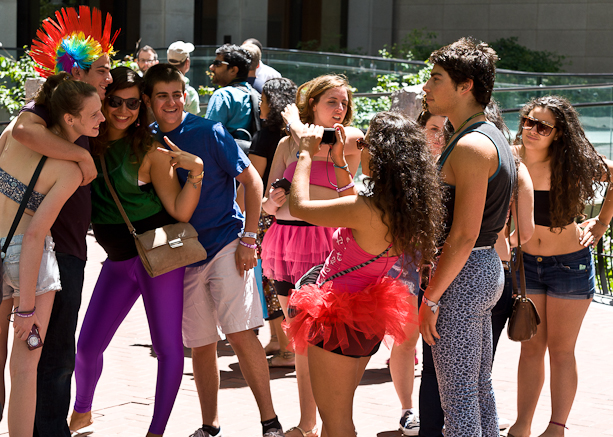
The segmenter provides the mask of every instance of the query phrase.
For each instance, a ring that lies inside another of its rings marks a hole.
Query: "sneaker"
[[[504,430],[510,427],[511,424],[509,420],[505,418],[501,417],[498,418],[499,430]]]
[[[192,434],[188,437],[213,437],[206,431],[205,431],[201,428],[199,428]],[[216,437],[222,437],[222,435],[221,430],[217,435],[213,436]]]
[[[414,413],[407,411],[400,420],[400,431],[402,431],[405,436],[418,436],[419,434],[420,424],[419,417]]]
[[[264,432],[263,437],[285,437],[285,435],[282,429],[276,429],[272,428],[274,429],[269,429],[265,434]]]

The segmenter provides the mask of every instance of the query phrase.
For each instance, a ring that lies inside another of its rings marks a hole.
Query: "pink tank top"
[[[320,186],[325,188],[334,189],[337,183],[334,168],[332,162],[320,161],[312,161],[310,180],[310,184]],[[290,163],[284,172],[283,177],[292,182],[297,163],[295,160],[294,162]]]
[[[332,240],[333,244],[333,248],[324,265],[317,282],[320,283],[326,278],[339,272],[358,265],[375,257],[376,256],[365,251],[358,245],[353,236],[351,228],[340,228],[335,231]],[[351,292],[357,292],[374,283],[381,277],[385,275],[396,262],[399,256],[383,256],[372,263],[359,269],[339,277],[333,280],[334,288]]]

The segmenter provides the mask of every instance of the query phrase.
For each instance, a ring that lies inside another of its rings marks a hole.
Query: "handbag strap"
[[[515,213],[516,215],[515,220],[518,243],[518,245],[515,256],[515,260],[511,259],[510,266],[511,264],[511,271],[513,290],[514,295],[518,295],[518,288],[517,284],[516,271],[519,271],[520,279],[520,283],[519,294],[523,300],[526,298],[526,290],[525,275],[523,259],[523,253],[521,247],[521,241],[518,208],[518,200],[516,196],[515,203]],[[510,229],[510,222],[509,227]]]
[[[1,250],[1,258],[4,259],[9,246],[13,236],[16,230],[30,198],[37,180],[42,170],[44,164],[47,158],[46,156],[42,156],[35,170],[28,186],[26,190],[23,195],[22,200],[19,207],[10,229],[3,246]]]
[[[350,273],[376,261],[378,259],[385,255],[391,248],[393,244],[390,244],[383,252],[367,261],[343,271],[339,272],[324,280],[321,284],[322,285],[327,282],[337,278],[343,275]]]
[[[136,232],[123,207],[122,206],[120,201],[109,179],[105,161],[104,155],[100,155],[100,160],[104,178],[107,186],[124,220],[128,227],[129,231],[132,235],[136,236]]]

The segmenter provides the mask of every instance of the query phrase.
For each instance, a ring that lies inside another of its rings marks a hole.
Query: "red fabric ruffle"
[[[405,285],[394,278],[386,277],[358,292],[351,292],[335,289],[333,281],[325,283],[321,288],[311,285],[305,286],[298,290],[293,290],[289,302],[290,311],[295,310],[296,315],[289,323],[285,322],[284,327],[290,341],[290,345],[297,353],[305,354],[308,346],[323,342],[323,348],[329,351],[340,348],[345,355],[362,356],[368,355],[374,345],[389,335],[398,345],[407,339],[403,329],[406,324],[417,324],[417,310],[406,301],[410,293]]]

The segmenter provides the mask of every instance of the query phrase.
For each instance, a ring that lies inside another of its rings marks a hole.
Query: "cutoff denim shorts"
[[[19,297],[19,267],[23,235],[14,235],[7,250],[6,257],[2,260],[2,264],[0,269],[2,280],[2,300]],[[54,243],[51,236],[46,236],[37,282],[35,295],[38,296],[53,290],[57,291],[61,290],[60,278],[58,265],[54,250]],[[0,248],[4,243],[6,238],[0,238]]]
[[[524,253],[524,264],[527,294],[545,294],[550,297],[574,300],[580,300],[591,299],[595,292],[595,270],[590,248],[586,248],[579,251],[563,255],[551,256],[537,256]]]

